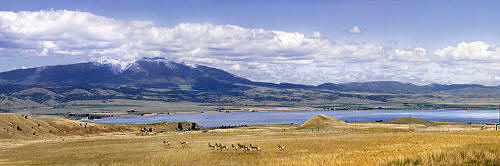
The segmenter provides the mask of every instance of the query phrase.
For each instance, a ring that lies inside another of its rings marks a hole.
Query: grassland
[[[416,124],[413,130],[404,129],[405,124],[387,124],[361,123],[355,124],[334,125],[317,130],[301,129],[296,125],[260,125],[230,129],[184,132],[158,133],[154,135],[141,136],[136,132],[115,132],[104,135],[100,134],[77,135],[43,139],[0,139],[0,165],[453,165],[500,165],[500,132],[491,130],[459,131],[430,131],[420,130]],[[228,145],[240,143],[258,145],[263,149],[259,152],[225,151],[210,150],[206,143],[217,143]],[[180,147],[179,141],[188,141],[188,146]],[[170,140],[171,145],[167,146],[163,144],[162,140]],[[284,146],[286,150],[282,151],[277,148],[278,144]],[[452,125],[456,128],[464,128],[468,126]],[[445,128],[451,125],[440,126]]]

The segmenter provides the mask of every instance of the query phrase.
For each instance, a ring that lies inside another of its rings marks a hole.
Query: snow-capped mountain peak
[[[113,71],[121,72],[126,70],[136,61],[125,61],[117,59],[107,58],[102,58],[95,61],[99,64],[106,65],[110,65],[112,67]]]

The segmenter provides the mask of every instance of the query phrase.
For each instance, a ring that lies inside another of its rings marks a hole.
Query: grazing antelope
[[[278,146],[279,150],[284,151],[285,149],[285,147],[278,144]]]
[[[169,146],[170,144],[171,143],[167,140],[168,141],[163,141],[164,145]]]
[[[188,143],[185,141],[179,141],[182,147],[185,147]]]
[[[215,148],[215,146],[210,144],[209,142],[208,144],[209,148],[212,150],[216,149]]]
[[[252,146],[252,144],[249,145],[252,151],[260,151],[260,147],[256,146]]]
[[[237,145],[238,149],[239,149],[243,151],[244,151],[244,146],[238,143]]]
[[[231,144],[233,150],[238,150],[238,147],[236,146],[233,145],[235,144]]]
[[[247,146],[243,145],[242,145],[238,143],[238,148],[242,151],[248,151],[249,149]]]
[[[217,149],[218,150],[222,150],[222,148],[221,144],[216,143],[215,145]]]
[[[224,145],[221,145],[221,151],[225,151],[229,150],[228,146]]]

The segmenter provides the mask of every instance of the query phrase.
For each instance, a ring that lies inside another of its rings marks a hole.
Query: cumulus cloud
[[[123,65],[142,57],[164,57],[174,61],[206,65],[223,69],[243,77],[259,81],[303,83],[308,84],[316,84],[328,82],[343,82],[385,80],[408,81],[415,83],[443,83],[450,81],[460,83],[471,83],[471,80],[453,76],[465,73],[477,78],[472,81],[492,83],[498,82],[500,68],[498,64],[490,62],[479,66],[466,60],[491,60],[498,57],[498,50],[494,45],[481,42],[464,43],[430,52],[423,48],[389,48],[369,43],[357,43],[339,40],[327,40],[319,31],[308,34],[253,28],[247,28],[234,25],[216,25],[208,23],[181,23],[172,27],[159,26],[149,21],[124,21],[84,12],[59,10],[32,12],[14,12],[0,11],[0,56],[20,56],[28,58],[32,56],[75,56],[84,57],[90,60]],[[355,25],[349,32],[362,33],[361,29]],[[445,59],[458,62],[456,63],[443,63]],[[486,74],[478,75],[473,72],[481,72]],[[463,63],[471,63],[464,67]]]
[[[498,60],[500,59],[500,49],[497,48],[496,45],[488,44],[484,42],[480,41],[476,41],[472,42],[462,42],[454,46],[449,46],[445,48],[437,50],[433,53],[446,60],[455,60],[459,61],[468,60],[485,61]]]
[[[354,34],[358,34],[362,33],[362,31],[358,26],[354,26],[348,30],[349,33]]]

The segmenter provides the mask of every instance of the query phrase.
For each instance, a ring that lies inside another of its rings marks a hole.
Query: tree
[[[178,127],[176,127],[180,130],[183,130],[182,123],[178,123]]]

